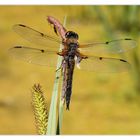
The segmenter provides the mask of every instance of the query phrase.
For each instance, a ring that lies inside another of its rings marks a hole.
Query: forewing
[[[100,55],[103,54],[111,54],[122,53],[128,51],[133,48],[136,47],[136,41],[132,39],[128,38],[124,38],[126,39],[121,39],[109,41],[101,43],[100,42],[88,44],[84,44],[79,46],[79,48],[80,52],[84,53],[97,55],[100,54]]]
[[[17,24],[13,26],[13,30],[22,37],[27,40],[38,45],[42,45],[46,47],[47,49],[52,50],[50,49],[55,49],[55,50],[59,48],[58,44],[59,44],[63,43],[57,38],[52,37],[46,34],[44,34],[29,27],[21,24]],[[49,49],[48,47],[49,45]]]
[[[99,72],[124,72],[129,70],[131,66],[128,62],[122,59],[113,58],[99,57],[93,56],[91,56],[86,59],[82,59],[79,65],[79,68],[82,70],[92,71]]]
[[[32,48],[21,46],[17,46],[9,49],[10,54],[17,58],[17,59],[26,61],[30,63],[41,65],[52,67],[56,67],[58,55],[57,56],[57,52],[53,51],[41,50],[42,49]]]

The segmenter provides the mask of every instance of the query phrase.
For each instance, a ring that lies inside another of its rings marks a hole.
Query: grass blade
[[[48,124],[47,133],[49,135],[55,135],[56,133],[56,116],[57,102],[58,95],[59,81],[60,73],[61,75],[60,71],[56,71],[56,74],[54,83],[54,87],[53,89],[51,102],[49,114]],[[62,58],[61,56],[58,56],[57,67],[58,70],[61,65],[62,59]]]
[[[58,116],[57,129],[56,133],[58,136],[61,132],[62,123],[63,117],[64,101],[65,100],[61,100],[63,99],[61,98],[63,93],[62,89],[63,91],[63,80],[62,82],[61,89],[62,87],[61,92],[60,96],[61,94],[59,101],[59,109]],[[66,23],[67,17],[66,15],[64,18],[63,26],[66,27]],[[64,78],[64,77],[63,76],[63,78]]]
[[[49,115],[48,123],[47,134],[50,135],[55,135],[56,133],[56,118],[57,104],[58,94],[59,82],[59,78],[61,75],[61,71],[57,70],[59,71],[56,71],[56,75],[55,78],[53,91],[52,96],[50,108]],[[57,67],[58,70],[61,66],[62,58],[61,56],[60,56],[58,56]],[[58,51],[61,51],[63,46],[60,44],[60,50]],[[64,20],[64,26],[66,23],[66,17]]]

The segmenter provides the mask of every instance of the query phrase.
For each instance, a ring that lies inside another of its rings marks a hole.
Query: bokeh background
[[[34,44],[32,44],[23,39],[12,30],[12,25],[19,23],[27,25],[35,29],[45,33],[45,32],[55,36],[53,29],[46,21],[46,17],[49,15],[53,16],[63,22],[64,16],[67,15],[66,26],[68,30],[73,30],[78,33],[80,37],[80,41],[85,42],[104,41],[119,37],[133,37],[137,42],[137,47],[129,52],[118,56],[120,58],[126,59],[131,63],[132,67],[131,71],[124,73],[114,73],[116,74],[108,73],[108,74],[92,72],[75,71],[73,82],[73,93],[70,107],[70,111],[64,111],[64,114],[62,130],[62,134],[140,134],[140,52],[139,45],[140,41],[139,37],[140,31],[140,6],[19,6],[0,6],[0,134],[36,134],[35,122],[31,104],[31,89],[34,83],[41,83],[49,108],[55,75],[55,69],[31,64],[12,58],[8,53],[8,49],[16,45],[24,45],[34,47]]]

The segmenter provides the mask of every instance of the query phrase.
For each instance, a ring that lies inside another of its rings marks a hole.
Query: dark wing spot
[[[101,60],[104,58],[100,57],[98,58]]]
[[[128,62],[126,60],[120,59],[120,61],[124,62]]]
[[[20,46],[16,46],[13,48],[23,48]]]
[[[25,25],[19,24],[19,26],[26,27]]]
[[[43,53],[46,51],[42,50],[40,51]]]
[[[105,41],[105,44],[109,44],[108,40],[106,43]]]
[[[43,35],[45,34],[41,33],[40,32],[41,36],[45,36]]]
[[[125,38],[125,40],[133,40],[129,38]]]

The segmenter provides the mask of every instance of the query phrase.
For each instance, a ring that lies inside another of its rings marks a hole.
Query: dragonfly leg
[[[59,68],[55,70],[57,71],[56,72],[61,69],[61,71],[62,71],[64,59],[63,59],[61,64]]]
[[[82,58],[80,59],[85,59],[89,58],[85,55],[79,52],[78,53],[77,51],[76,56]]]
[[[62,68],[62,63],[61,65],[57,70],[56,68],[56,72]]]

